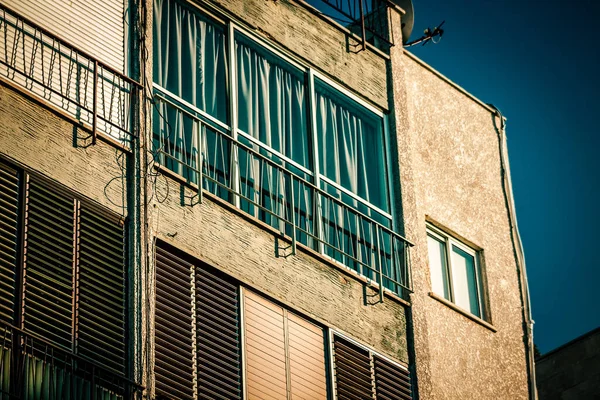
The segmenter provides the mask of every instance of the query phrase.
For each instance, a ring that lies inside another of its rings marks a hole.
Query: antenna
[[[435,44],[440,42],[444,33],[442,27],[446,21],[442,21],[441,23],[432,30],[430,27],[426,28],[423,36],[417,39],[410,42],[406,42],[403,47],[409,47],[417,45],[422,43],[423,46],[431,42]]]

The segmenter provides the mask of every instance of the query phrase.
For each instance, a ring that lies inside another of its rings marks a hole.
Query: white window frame
[[[485,293],[483,289],[483,284],[480,257],[480,251],[474,249],[429,223],[427,223],[427,235],[445,244],[445,251],[446,271],[444,271],[447,277],[449,298],[445,299],[451,302],[457,307],[474,316],[483,320],[487,320],[487,315],[485,305]],[[452,248],[454,246],[463,251],[474,258],[475,284],[476,289],[479,315],[475,315],[469,310],[459,306],[455,301],[454,285],[453,281]],[[433,292],[437,295],[446,298],[443,294]],[[432,261],[428,260],[429,264]]]

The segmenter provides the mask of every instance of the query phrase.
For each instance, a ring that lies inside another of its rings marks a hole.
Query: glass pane
[[[319,145],[320,173],[335,182],[385,211],[389,211],[386,168],[382,118],[374,114],[339,92],[316,79],[316,104],[317,132],[320,139]]]
[[[444,242],[438,240],[432,236],[428,236],[428,247],[429,261],[431,276],[432,291],[437,294],[442,296],[447,299],[450,300],[447,270],[447,263],[446,246]]]
[[[306,86],[304,72],[298,69],[241,35],[236,35],[236,56],[238,75],[238,128],[242,131],[303,166],[309,168],[311,158],[308,146]]]
[[[226,70],[226,36],[223,28],[175,0],[154,0],[154,31],[153,44],[154,48],[153,71],[154,82],[203,111],[226,123],[227,119]]]
[[[476,316],[480,316],[477,283],[475,268],[475,261],[473,256],[467,253],[456,246],[452,246],[452,278],[454,298],[457,305],[462,308],[469,311]]]

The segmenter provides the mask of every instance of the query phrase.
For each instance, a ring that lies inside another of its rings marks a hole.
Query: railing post
[[[366,32],[365,23],[364,4],[364,0],[359,0],[360,17],[361,21],[361,25],[362,43],[362,50],[366,50]]]
[[[296,255],[296,228],[295,207],[294,184],[294,180],[292,175],[290,175],[291,197],[291,209],[292,231],[292,255]]]
[[[197,155],[196,166],[197,164],[198,194],[199,202],[201,205],[203,198],[203,175],[202,177],[204,155],[203,154],[202,140],[203,136],[203,132],[206,128],[204,124],[197,120],[198,129],[197,127],[198,134],[197,132]]]
[[[98,61],[94,59],[93,83],[93,101],[92,114],[93,112],[92,119],[92,144],[95,145],[97,138],[97,102],[98,68]]]
[[[376,249],[377,253],[377,258],[379,266],[379,299],[382,304],[384,300],[383,272],[383,268],[381,256],[381,252],[379,232],[379,228],[378,224],[375,224],[376,241],[377,245]]]

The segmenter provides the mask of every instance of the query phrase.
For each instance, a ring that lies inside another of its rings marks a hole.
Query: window
[[[432,292],[454,303],[459,307],[480,318],[485,319],[483,291],[480,265],[477,251],[435,228],[428,226],[427,232],[429,260],[431,276]]]
[[[85,199],[80,198],[69,190],[41,176],[0,161],[0,273],[0,351],[12,337],[24,347],[21,353],[39,357],[29,365],[39,364],[39,371],[31,366],[20,379],[36,383],[28,389],[36,391],[56,386],[55,398],[69,397],[70,385],[84,385],[80,378],[84,374],[86,380],[91,378],[90,372],[101,366],[115,379],[110,385],[116,385],[118,380],[127,375],[127,319],[126,294],[127,285],[124,247],[125,233],[122,218]],[[73,361],[74,354],[80,357],[75,368]],[[117,391],[124,389],[105,386]],[[4,379],[0,370],[0,382]],[[18,384],[10,390],[17,390]]]
[[[279,51],[232,22],[227,23],[208,17],[192,6],[178,0],[154,0],[154,77],[155,111],[153,120],[154,146],[161,167],[169,169],[188,181],[232,203],[240,209],[293,238],[297,242],[313,249],[397,293],[409,287],[407,259],[408,244],[394,229],[386,148],[386,118],[383,112],[367,104],[311,69]]]

